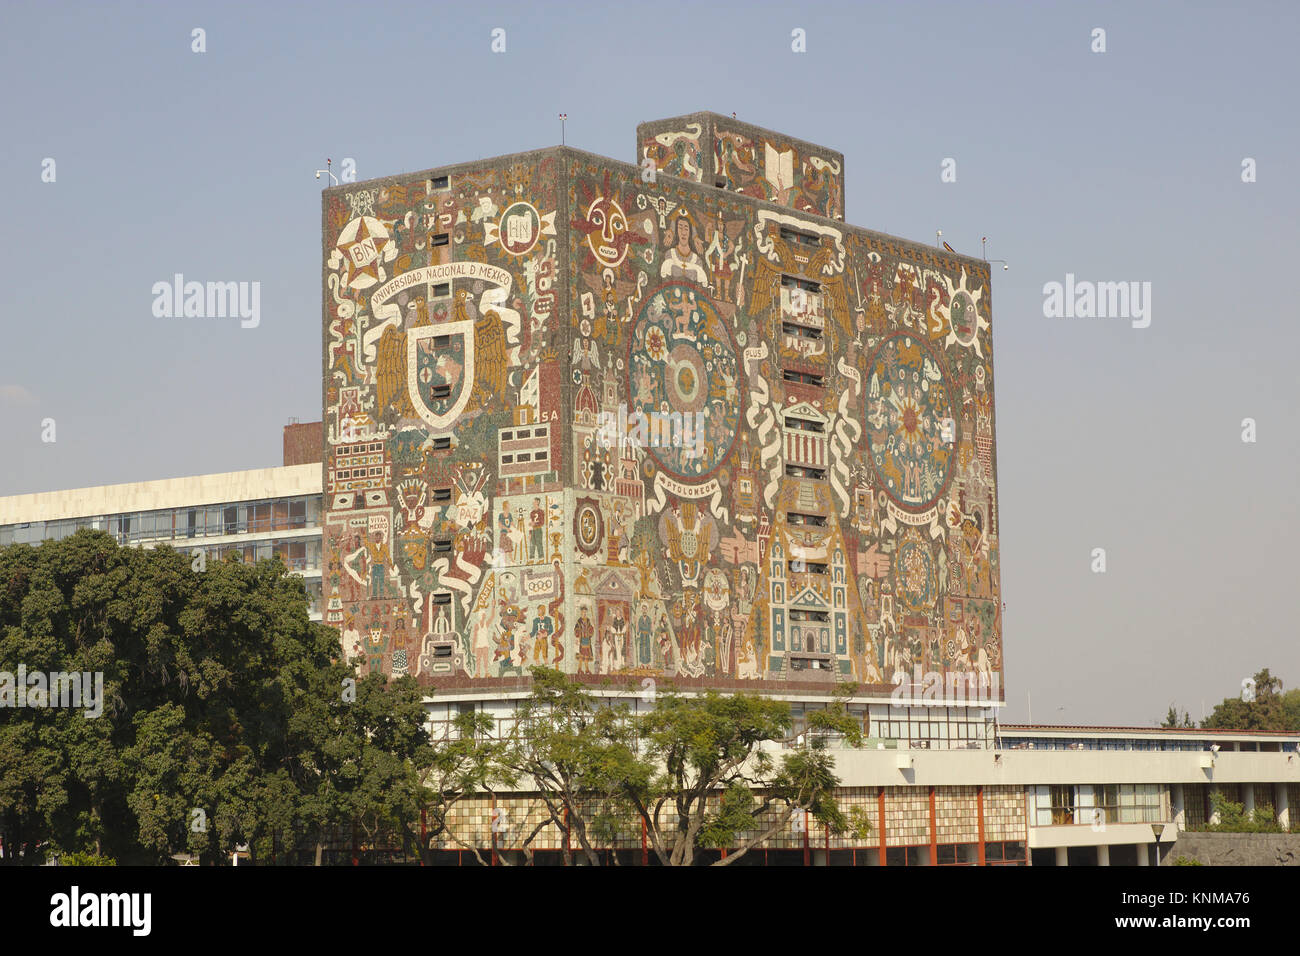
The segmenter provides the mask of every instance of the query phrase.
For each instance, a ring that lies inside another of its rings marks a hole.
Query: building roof
[[[75,489],[0,497],[0,525],[15,524],[208,505],[283,497],[322,494],[321,464],[305,464]]]
[[[641,167],[624,161],[568,146],[553,146],[448,164],[423,170],[393,174],[326,187],[321,190],[323,205],[335,194],[347,194],[362,188],[398,186],[420,177],[428,178],[478,170],[486,166],[520,163],[539,157],[558,157],[621,167],[632,181],[641,175]],[[989,262],[979,256],[933,246],[926,242],[906,238],[851,223],[844,219],[832,219],[808,210],[793,210],[787,206],[661,173],[664,179],[675,180],[704,192],[724,196],[728,201],[749,204],[786,215],[793,215],[841,230],[847,229],[875,240],[907,249],[909,256],[926,255],[937,261],[948,261],[958,265],[967,264],[980,273],[990,269]]]
[[[1296,733],[1258,730],[1211,728],[1175,728],[1153,727],[1061,725],[1001,724],[1000,729],[1003,734],[1022,732],[1063,736],[1082,734],[1118,734],[1130,736],[1135,734],[1154,735],[1190,735],[1220,737],[1241,736],[1292,739],[1300,739],[1300,734]]]

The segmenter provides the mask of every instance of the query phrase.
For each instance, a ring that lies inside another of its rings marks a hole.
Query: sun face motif
[[[667,353],[666,338],[661,328],[653,327],[646,332],[646,353],[656,361],[661,361]]]
[[[622,262],[627,253],[627,238],[628,222],[620,205],[613,199],[602,196],[593,201],[587,212],[587,222],[590,228],[587,234],[587,243],[593,255],[600,264],[606,266],[616,266]]]
[[[914,451],[921,437],[921,422],[923,411],[917,401],[910,395],[905,394],[900,403],[899,420],[900,424],[899,437],[901,443]]]
[[[956,285],[947,280],[950,301],[947,307],[950,331],[945,341],[945,347],[955,344],[974,349],[977,355],[983,358],[979,332],[989,329],[989,322],[980,315],[980,305],[985,293],[985,288],[970,288],[968,273],[963,269],[960,283]]]

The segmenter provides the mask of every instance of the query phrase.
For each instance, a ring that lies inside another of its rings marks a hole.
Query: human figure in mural
[[[613,644],[612,627],[609,623],[601,627],[599,638],[600,673],[609,674],[615,671],[615,654]]]
[[[473,661],[473,674],[477,677],[489,677],[490,660],[493,642],[493,630],[486,619],[477,615],[472,627],[472,645],[471,650]],[[490,607],[486,612],[490,615]]]
[[[719,640],[719,651],[717,661],[717,673],[724,675],[730,675],[734,669],[732,659],[734,627],[732,617],[727,608],[723,610]]]
[[[683,211],[675,219],[672,230],[665,239],[665,243],[668,247],[660,271],[661,278],[685,278],[703,285],[708,285],[708,274],[702,259],[703,242],[695,236],[695,227],[689,215]]]
[[[590,619],[588,606],[584,604],[581,608],[578,622],[574,625],[574,631],[578,644],[578,673],[590,673],[593,660],[592,640],[594,632],[594,626]]]
[[[929,640],[928,657],[929,662],[932,666],[937,665],[939,669],[946,670],[951,662],[944,643],[941,631],[935,630],[931,635]]]
[[[628,625],[624,618],[623,607],[617,606],[613,613],[613,618],[610,628],[610,639],[613,652],[611,669],[615,671],[623,669],[626,665],[626,646],[628,634]]]
[[[546,664],[549,639],[554,632],[554,623],[549,615],[545,604],[540,604],[532,624],[530,635],[534,642],[534,660],[538,663]]]
[[[739,591],[739,610],[741,614],[748,616],[752,609],[752,601],[756,583],[754,572],[751,566],[747,564],[741,567],[739,575],[740,580]]]
[[[498,546],[498,561],[503,564],[509,562],[512,551],[511,530],[513,520],[509,512],[507,501],[502,500],[501,511],[498,520],[499,529]]]
[[[634,358],[637,370],[632,377],[636,387],[632,403],[641,407],[657,405],[657,383],[642,358],[638,356]]]
[[[365,545],[370,561],[370,585],[369,598],[374,599],[382,599],[388,596],[385,578],[389,553],[384,530],[377,530],[374,541],[366,541]]]
[[[754,679],[759,678],[758,651],[746,630],[740,637],[736,670],[738,679]]]
[[[977,515],[964,517],[961,523],[963,554],[963,562],[967,571],[966,587],[969,594],[980,595],[980,568],[982,556],[981,548],[982,528],[981,515]]]
[[[521,616],[520,610],[515,606],[503,601],[498,625],[499,631],[495,639],[495,649],[492,660],[498,664],[498,676],[504,676],[506,671],[515,665],[513,658],[515,649],[513,634]]]
[[[738,249],[736,238],[743,228],[743,224],[739,222],[731,224],[724,222],[722,210],[718,209],[716,216],[716,222],[713,227],[711,240],[705,252],[705,260],[712,268],[718,284],[717,291],[720,299],[728,302],[732,300],[731,286],[735,268],[735,259]],[[715,255],[717,264],[713,265]]]
[[[533,506],[529,516],[530,538],[529,559],[545,559],[544,532],[546,517],[539,498],[533,498]]]
[[[362,655],[362,639],[353,617],[349,616],[342,634],[342,646],[344,653],[345,662],[350,662]]]
[[[616,501],[613,505],[612,511],[607,527],[607,556],[609,564],[626,564],[628,540],[624,523],[625,514],[622,502]]]
[[[515,637],[515,649],[512,659],[512,666],[520,669],[529,665],[531,648],[531,639],[527,631],[527,623],[522,623],[517,629]]]
[[[637,624],[637,643],[638,663],[642,665],[649,665],[652,659],[651,655],[652,623],[647,607],[643,606]]]
[[[655,630],[656,639],[664,665],[665,670],[671,674],[674,670],[673,642],[670,633],[666,614],[660,610]]]

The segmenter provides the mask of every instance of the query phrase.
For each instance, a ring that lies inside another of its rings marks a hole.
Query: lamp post
[[[1152,824],[1152,830],[1155,838],[1156,850],[1156,865],[1160,866],[1160,853],[1159,849],[1161,840],[1165,825],[1161,823]]]
[[[334,186],[338,186],[339,182],[337,178],[332,172],[331,168],[332,164],[332,159],[327,157],[327,168],[323,170],[317,169],[315,172],[316,179],[320,179],[322,173],[326,173]]]
[[[1004,271],[1009,270],[1009,265],[1005,259],[987,259],[986,250],[987,236],[981,238],[982,252],[982,257],[988,262],[995,262],[1003,264],[1004,267]]]

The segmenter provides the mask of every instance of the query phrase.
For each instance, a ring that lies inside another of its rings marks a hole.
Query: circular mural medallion
[[[736,347],[726,324],[703,289],[690,283],[668,283],[651,294],[640,313],[630,337],[628,362],[629,434],[642,430],[641,441],[650,455],[669,475],[686,480],[702,478],[717,468],[730,452],[739,429],[740,399],[740,369]]]
[[[882,488],[893,502],[908,512],[920,512],[934,505],[947,490],[952,478],[957,426],[952,412],[951,392],[941,359],[918,337],[909,333],[897,333],[881,341],[869,364],[870,379],[867,390],[865,437],[872,466]]]
[[[604,536],[603,519],[597,502],[590,498],[579,498],[576,503],[574,517],[574,530],[576,543],[579,550],[589,557],[595,555],[600,547]]]
[[[500,218],[498,229],[501,247],[512,255],[521,256],[530,251],[536,244],[541,234],[542,226],[542,219],[536,208],[526,202],[518,201],[508,207]]]

